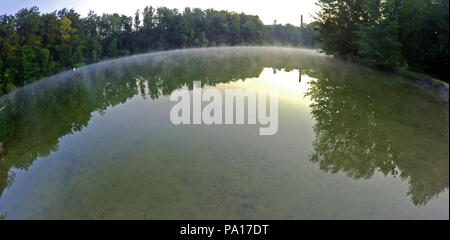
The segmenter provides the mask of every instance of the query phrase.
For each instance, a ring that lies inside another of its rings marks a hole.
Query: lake
[[[168,51],[132,56],[103,62],[64,72],[31,84],[0,98],[0,140],[3,149],[0,155],[0,218],[5,219],[449,219],[449,107],[435,95],[396,75],[380,72],[337,60],[310,50],[262,47],[225,47]],[[174,125],[169,118],[170,109],[177,103],[169,100],[170,93],[178,89],[192,89],[192,81],[200,81],[204,89],[263,89],[278,90],[278,130],[275,135],[263,136],[258,134],[259,126],[246,124]]]

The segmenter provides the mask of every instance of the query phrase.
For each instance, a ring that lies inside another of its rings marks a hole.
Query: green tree
[[[403,65],[403,59],[401,53],[401,47],[402,45],[398,39],[400,27],[396,18],[395,19],[395,14],[398,10],[393,3],[395,1],[367,0],[364,4],[364,8],[368,14],[364,24],[360,24],[357,33],[358,38],[357,43],[359,60],[367,65],[383,69],[393,70]]]
[[[414,71],[423,72],[448,81],[448,72],[449,20],[449,0],[436,0],[432,1],[422,0],[410,0],[408,1],[401,1],[401,7],[399,12],[400,36],[400,41],[403,43],[402,48],[402,53],[405,58],[410,69]]]
[[[447,81],[448,77],[449,1],[445,0],[346,0],[319,0],[318,6],[322,8],[317,16],[317,28],[322,49],[325,53],[347,59],[358,61],[367,65],[383,69],[395,70],[406,67],[410,70],[425,73]]]
[[[359,26],[364,24],[368,18],[366,10],[364,8],[364,0],[318,0],[318,5],[321,9],[316,18],[318,26],[319,37],[323,51],[327,54],[334,55],[345,59],[352,58],[358,55],[358,46],[357,42],[358,38],[357,31],[359,30]]]

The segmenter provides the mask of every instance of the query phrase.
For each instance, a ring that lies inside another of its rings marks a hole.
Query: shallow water
[[[134,56],[88,66],[53,76],[25,87],[0,99],[0,141],[5,146],[0,158],[0,216],[6,219],[303,219],[449,219],[449,107],[432,94],[399,77],[338,61],[310,51],[279,48],[242,48],[238,47],[175,51]],[[191,86],[198,79],[207,88],[278,89],[279,122],[278,131],[274,136],[258,136],[258,125],[174,125],[169,120],[170,109],[176,103],[168,101],[172,90]]]

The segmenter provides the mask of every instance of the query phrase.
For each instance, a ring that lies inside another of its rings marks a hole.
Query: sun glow
[[[305,95],[308,91],[310,87],[310,82],[316,79],[312,78],[305,74],[300,74],[299,70],[285,71],[284,69],[278,70],[271,68],[265,68],[262,72],[259,77],[255,78],[251,78],[230,83],[226,84],[227,87],[233,87],[247,89],[273,89],[278,90],[279,94],[279,98],[285,100],[292,102],[303,104],[310,104],[311,101]],[[217,87],[220,87],[225,84],[221,84]]]

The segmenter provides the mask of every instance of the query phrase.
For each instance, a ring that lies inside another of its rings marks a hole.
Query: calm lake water
[[[0,158],[0,217],[5,219],[293,219],[449,219],[449,107],[434,95],[397,76],[338,61],[311,51],[280,48],[251,48],[237,47],[184,50],[141,55],[100,63],[56,75],[27,86],[0,99],[0,140],[4,148]],[[170,108],[177,103],[169,101],[171,91],[189,86],[196,80],[202,81],[204,88],[278,89],[279,131],[273,136],[259,136],[259,125],[173,125],[169,118]]]

